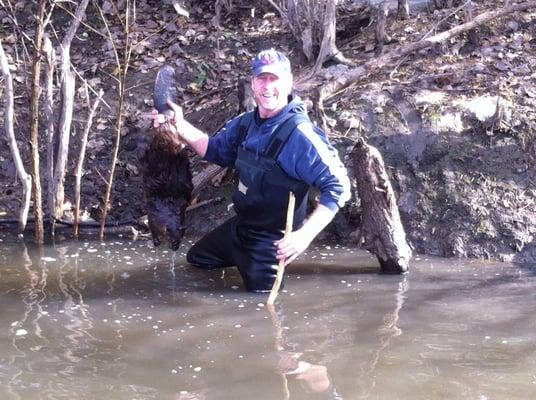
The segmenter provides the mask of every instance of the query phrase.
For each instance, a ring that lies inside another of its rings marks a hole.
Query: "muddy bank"
[[[417,253],[445,256],[488,258],[536,264],[536,222],[533,216],[536,201],[534,121],[536,92],[533,75],[536,68],[534,12],[527,12],[480,27],[481,42],[478,48],[468,46],[465,37],[409,56],[396,65],[380,70],[336,96],[325,105],[333,123],[330,137],[351,171],[348,155],[357,136],[363,136],[382,153],[391,176],[403,222],[411,245]],[[237,83],[248,75],[248,61],[257,50],[272,46],[285,50],[292,60],[297,79],[307,75],[309,68],[298,46],[281,20],[270,7],[259,8],[253,17],[250,8],[239,8],[225,17],[221,30],[211,28],[212,9],[206,4],[191,10],[190,19],[178,20],[171,6],[155,12],[153,2],[140,2],[138,23],[141,34],[160,28],[159,33],[140,43],[133,56],[120,150],[109,217],[109,223],[135,224],[137,228],[144,228],[138,222],[145,213],[137,153],[137,142],[148,126],[141,114],[151,109],[152,85],[157,68],[171,60],[180,73],[180,99],[188,119],[207,132],[213,132],[226,120],[238,112]],[[83,218],[90,222],[99,220],[105,179],[109,167],[116,89],[110,76],[114,63],[106,41],[82,26],[79,38],[75,39],[72,59],[92,85],[107,88],[105,98],[111,108],[101,109],[89,139],[82,188]],[[189,236],[198,236],[210,230],[232,214],[230,198],[236,179],[232,170],[204,189],[197,201],[209,203],[188,212]],[[412,15],[409,21],[390,20],[389,31],[393,39],[386,47],[386,52],[400,44],[418,40],[441,21],[444,29],[459,23],[452,15],[452,9]],[[20,189],[6,139],[0,136],[0,218],[15,218],[20,201]],[[374,25],[358,24],[359,29],[350,29],[351,18],[341,19],[338,32],[348,32],[347,36],[338,37],[340,51],[359,65],[372,57]],[[331,243],[350,244],[351,233],[359,227],[360,203],[355,195],[318,240]],[[13,65],[17,94],[17,133],[26,167],[30,165],[23,135],[27,130],[25,86],[30,81],[23,61]],[[75,104],[75,131],[81,133],[87,110],[80,88]],[[69,173],[66,184],[66,218],[70,216],[74,179]],[[347,67],[336,65],[327,68],[318,79],[336,79]],[[68,169],[72,170],[76,162],[79,141],[74,131]],[[192,155],[194,175],[203,171],[207,164]],[[15,60],[14,38],[5,51]],[[21,21],[21,29],[31,32],[33,27],[30,22]],[[311,93],[300,93],[308,101]]]
[[[354,105],[363,122],[362,134],[368,138],[369,143],[379,148],[385,159],[398,195],[398,206],[411,244],[417,253],[445,256],[489,258],[526,263],[536,263],[536,255],[534,207],[536,200],[534,157],[536,150],[533,137],[534,127],[532,98],[518,99],[515,105],[503,97],[476,93],[450,93],[439,90],[409,90],[397,87],[361,93]]]

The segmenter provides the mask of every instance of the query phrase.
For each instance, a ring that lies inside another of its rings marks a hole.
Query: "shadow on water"
[[[236,269],[205,271],[185,265],[182,247],[175,256],[144,243],[116,242],[82,242],[38,249],[0,243],[0,316],[5,323],[0,327],[0,398],[5,399],[61,398],[78,399],[297,399],[424,399],[435,398],[478,399],[523,399],[535,390],[536,331],[531,314],[536,305],[533,293],[536,283],[532,274],[507,264],[416,258],[410,274],[402,276],[381,276],[375,258],[353,249],[324,247],[311,250],[287,270],[285,289],[280,293],[274,309],[265,306],[267,296],[245,292]]]

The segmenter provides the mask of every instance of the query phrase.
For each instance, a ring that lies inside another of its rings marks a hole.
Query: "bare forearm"
[[[287,264],[291,262],[308,247],[314,238],[328,225],[336,213],[327,207],[319,204],[300,229],[291,233],[275,243],[277,247],[277,259],[282,260]]]
[[[182,108],[176,104],[168,100],[168,104],[172,111],[171,117],[159,114],[155,109],[153,113],[153,126],[158,127],[164,123],[163,127],[172,135],[187,143],[200,157],[204,158],[207,151],[209,138],[206,134],[184,119]]]
[[[318,205],[315,209],[310,215],[307,219],[304,224],[299,230],[302,235],[308,236],[311,242],[330,222],[331,222],[335,215],[335,212],[330,209],[322,204],[318,204]]]
[[[188,144],[200,157],[204,158],[207,150],[209,139],[208,135],[203,132],[191,124],[187,121],[183,119],[180,124],[179,136],[181,136]]]

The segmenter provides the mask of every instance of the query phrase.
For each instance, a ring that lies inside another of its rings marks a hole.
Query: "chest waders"
[[[238,188],[232,196],[237,216],[230,219],[206,235],[189,250],[187,256],[188,262],[197,267],[208,269],[237,266],[245,285],[248,290],[256,292],[269,292],[276,277],[277,269],[276,249],[274,242],[282,237],[285,224],[289,191],[293,191],[296,198],[296,206],[294,216],[294,229],[301,227],[306,213],[308,186],[303,182],[291,178],[279,166],[276,161],[283,147],[298,124],[311,121],[305,116],[294,114],[283,121],[273,133],[270,142],[262,155],[243,147],[243,143],[252,128],[253,111],[243,115],[239,125],[238,150],[235,164],[240,180]]]
[[[296,198],[296,206],[294,216],[294,229],[301,227],[306,214],[308,185],[302,181],[291,178],[277,163],[277,159],[281,151],[296,127],[303,122],[309,122],[308,118],[300,114],[293,114],[283,121],[274,131],[265,151],[261,154],[245,148],[243,143],[251,129],[254,112],[244,114],[240,122],[237,158],[235,162],[235,166],[240,178],[238,189],[233,195],[233,200],[241,225],[247,228],[260,229],[279,232],[284,230],[289,191],[293,192]]]

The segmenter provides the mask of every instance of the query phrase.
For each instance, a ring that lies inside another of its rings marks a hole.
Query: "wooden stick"
[[[277,296],[279,289],[281,285],[284,273],[285,267],[285,260],[280,260],[279,262],[277,274],[267,302],[269,305],[273,304]],[[287,211],[286,225],[284,234],[284,238],[287,238],[290,233],[292,232],[295,203],[295,197],[293,192],[289,192],[289,199]]]
[[[275,305],[272,303],[268,303],[266,308],[267,308],[270,314],[272,322],[274,327],[275,333],[275,350],[279,353],[284,351],[283,340],[283,331],[280,320],[275,309]],[[287,376],[283,371],[279,371],[282,379],[284,395],[283,400],[287,400],[290,399],[290,395]]]

